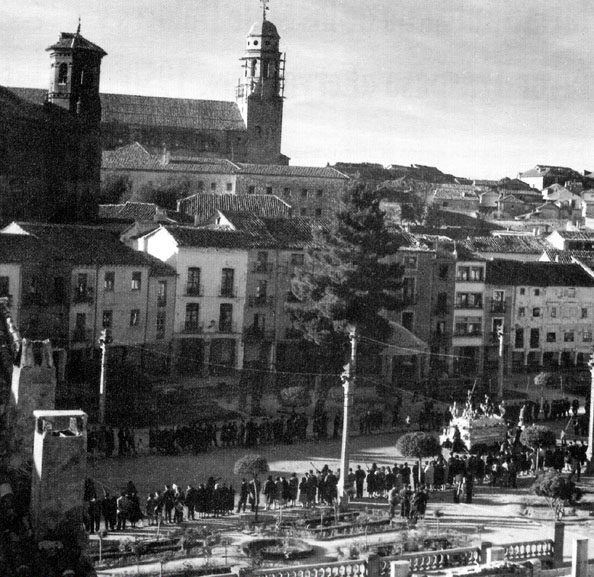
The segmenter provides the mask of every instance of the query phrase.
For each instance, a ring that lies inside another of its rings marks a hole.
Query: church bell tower
[[[287,164],[287,158],[281,154],[282,125],[284,90],[284,71],[285,59],[279,50],[280,37],[274,24],[266,19],[266,15],[268,0],[261,0],[263,5],[262,21],[254,24],[248,34],[245,53],[241,59],[243,73],[238,83],[237,92],[237,102],[247,128],[248,139],[247,150],[247,161],[251,163],[268,164]]]
[[[76,33],[61,33],[58,41],[46,49],[50,54],[51,66],[50,85],[47,98],[50,103],[59,106],[80,117],[83,122],[99,125],[101,117],[101,107],[99,91],[100,72],[101,60],[107,53],[98,46],[87,40],[80,33],[80,22]]]

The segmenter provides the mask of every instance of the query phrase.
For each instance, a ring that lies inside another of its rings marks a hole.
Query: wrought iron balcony
[[[190,321],[186,320],[184,324],[184,328],[183,332],[187,334],[198,334],[203,332],[203,324],[198,322]]]
[[[190,284],[189,283],[186,287],[185,296],[203,296],[204,293],[202,285]]]
[[[493,313],[505,313],[506,311],[506,303],[501,301],[492,301],[491,304],[490,311]]]
[[[73,288],[72,299],[73,303],[93,303],[93,291],[92,287],[84,286],[76,286]]]

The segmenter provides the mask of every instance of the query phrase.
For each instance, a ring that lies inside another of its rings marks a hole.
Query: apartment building
[[[592,320],[594,313],[594,278],[578,264],[565,264],[538,262],[523,263],[508,261],[494,261],[487,263],[486,286],[490,301],[488,329],[492,334],[502,325],[504,330],[504,364],[506,372],[522,369],[536,370],[542,367],[563,367],[584,365],[591,354],[593,343]],[[493,366],[495,358],[492,348],[496,343],[485,342],[487,362]]]
[[[13,316],[18,319],[23,336],[31,339],[50,338],[55,349],[62,349],[71,375],[82,378],[84,363],[98,354],[99,336],[103,328],[111,331],[113,353],[135,358],[142,364],[148,351],[167,353],[173,329],[174,294],[176,283],[175,271],[156,258],[138,252],[122,244],[115,234],[90,226],[26,223],[13,223],[0,230],[2,250],[0,268],[0,282],[11,296]],[[6,255],[11,245],[14,251],[13,263]]]

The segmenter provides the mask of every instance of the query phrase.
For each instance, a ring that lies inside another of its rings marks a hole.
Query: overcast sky
[[[567,165],[579,170],[593,169],[594,51],[594,4],[589,0],[270,0],[269,19],[276,24],[287,56],[283,148],[293,164],[318,165],[340,161],[432,165],[456,175],[478,178],[513,177],[537,163]],[[47,48],[62,31],[75,31],[79,14],[82,19],[82,34],[108,52],[102,67],[101,90],[111,92],[233,101],[246,35],[252,23],[262,17],[259,0],[52,0],[0,0],[0,84],[11,86],[47,87],[49,74]]]

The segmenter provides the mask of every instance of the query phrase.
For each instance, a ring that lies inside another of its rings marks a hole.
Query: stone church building
[[[57,43],[48,48],[52,72],[49,89],[9,88],[12,93],[29,102],[40,104],[47,102],[58,105],[74,114],[82,112],[100,121],[102,150],[110,150],[136,142],[150,152],[159,152],[164,148],[176,156],[222,158],[237,162],[288,165],[288,158],[281,153],[284,81],[284,56],[279,49],[280,37],[274,24],[264,18],[254,24],[248,34],[245,51],[241,59],[241,75],[237,84],[235,101],[215,101],[103,93],[99,93],[100,62],[106,52],[81,36],[80,29],[75,33],[62,33]]]

